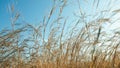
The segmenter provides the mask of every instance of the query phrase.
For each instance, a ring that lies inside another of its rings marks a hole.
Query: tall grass
[[[15,13],[13,17],[12,16],[11,24],[12,28],[10,29],[5,29],[0,31],[0,68],[120,68],[120,58],[118,49],[119,49],[120,42],[119,37],[120,39],[120,33],[118,32],[113,32],[113,36],[106,32],[108,31],[104,31],[104,27],[105,23],[110,23],[112,24],[118,20],[112,21],[111,20],[113,16],[118,14],[119,10],[113,10],[111,9],[107,11],[103,10],[98,13],[96,13],[100,16],[97,16],[91,15],[93,19],[91,21],[87,21],[86,17],[85,12],[83,12],[82,8],[79,4],[80,15],[74,15],[80,18],[74,22],[76,24],[72,27],[68,28],[66,27],[69,19],[69,17],[63,17],[62,15],[63,11],[66,6],[69,6],[67,0],[60,1],[56,1],[54,0],[54,2],[53,6],[50,11],[48,16],[44,16],[43,20],[38,26],[34,26],[30,24],[26,24],[22,26],[15,28],[17,23],[16,22],[19,18],[20,15],[19,12],[15,12],[14,7],[15,6],[11,6],[10,10],[14,13]],[[99,0],[94,0],[93,5],[97,10],[99,7]],[[53,14],[54,16],[55,10],[59,10],[58,15],[56,18],[52,19]],[[104,15],[99,15],[100,12],[105,12],[105,14]],[[84,25],[80,28],[78,28],[79,24]],[[107,14],[109,14],[107,19],[105,18]],[[111,1],[107,4],[110,4],[112,0],[108,0]],[[88,0],[83,1],[88,2]],[[79,1],[75,0],[79,3]],[[111,13],[111,14],[108,13],[112,12]],[[68,30],[65,29],[67,28]]]

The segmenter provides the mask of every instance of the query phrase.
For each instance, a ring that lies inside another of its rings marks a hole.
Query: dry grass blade
[[[96,9],[97,7],[98,9],[99,3],[100,0],[98,0],[97,3]]]
[[[119,13],[120,11],[120,9],[116,9],[118,10],[114,10],[111,12]]]
[[[20,16],[19,12],[18,14],[17,12],[13,20],[14,23],[17,19],[18,21],[18,19]]]
[[[102,18],[97,21],[98,22],[102,23],[109,22],[110,22],[110,19],[108,18]]]
[[[98,32],[97,37],[96,41],[97,39],[97,43],[100,36],[101,31],[101,27],[99,27],[99,28]]]
[[[64,30],[66,22],[67,22],[67,19],[65,19],[62,30],[60,38],[60,49],[62,49],[62,43],[61,45],[63,34]]]

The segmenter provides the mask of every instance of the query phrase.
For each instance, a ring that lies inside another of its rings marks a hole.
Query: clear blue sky
[[[9,15],[7,11],[7,5],[9,2],[9,0],[0,0],[0,31],[2,27],[5,27],[5,25],[9,25]]]
[[[20,19],[23,21],[25,21],[29,23],[34,23],[35,24],[39,22],[40,22],[40,19],[41,21],[43,17],[51,7],[52,5],[52,0],[17,0],[16,4],[15,2],[12,2],[15,0],[0,0],[0,31],[3,27],[4,28],[9,26],[10,28],[10,13],[8,11],[8,5],[12,4],[10,3],[15,3],[15,9],[19,11],[21,15]]]
[[[8,5],[9,5],[13,3],[14,3],[15,7],[16,10],[20,12],[20,16],[21,15],[19,19],[20,19],[19,23],[25,24],[21,21],[27,21],[25,22],[30,23],[36,25],[41,21],[43,20],[43,16],[47,15],[51,8],[53,4],[53,0],[0,0],[0,30],[2,30],[2,29],[7,27],[11,27],[10,24],[10,19],[11,15],[10,17],[10,12],[8,12]],[[69,3],[66,9],[64,10],[63,15],[67,17],[68,15],[70,20],[68,21],[72,21],[73,18],[74,20],[73,16],[73,12],[76,11],[76,7],[78,10],[78,5],[73,1],[75,0],[69,0]],[[17,2],[14,2],[15,1]]]
[[[11,20],[10,22],[11,15],[9,11],[8,10],[8,5],[12,4],[13,3],[15,7],[15,11],[16,10],[20,12],[20,16],[19,21],[16,22],[23,24],[24,26],[25,22],[28,23],[32,24],[36,26],[37,25],[39,25],[40,21],[43,21],[43,17],[49,13],[51,8],[52,8],[53,4],[53,0],[0,0],[0,31],[4,28],[11,28]],[[70,23],[73,23],[74,25],[73,20],[75,21],[75,19],[73,15],[73,12],[78,11],[75,9],[78,9],[78,5],[76,1],[72,0],[68,0],[68,4],[66,8],[64,10],[62,15],[65,17],[69,17],[69,20],[67,22],[68,26]],[[55,14],[53,18],[51,19],[54,19],[56,15],[56,13],[57,13],[59,12],[55,11]],[[48,32],[49,31],[47,28],[46,32],[47,32],[46,34],[48,34]]]
[[[22,21],[27,21],[25,22],[29,23],[37,25],[41,21],[43,20],[43,16],[46,15],[47,15],[47,14],[50,10],[50,9],[52,6],[53,0],[15,0],[16,1],[18,2],[15,4],[16,11],[17,10],[19,11],[21,15],[20,19],[21,21],[20,23],[24,24]],[[15,2],[13,2],[14,0],[0,0],[0,30],[3,28],[10,27],[10,13],[8,11],[8,5]],[[75,17],[73,17],[73,12],[76,12],[76,14],[79,14],[79,10],[77,2],[77,0],[66,0],[69,1],[68,5],[65,9],[63,13],[63,15],[67,17],[68,15],[69,17],[68,23],[69,22],[73,22],[71,21],[75,20]],[[86,0],[83,0],[85,1],[89,1],[87,2],[89,3],[83,3],[81,2],[80,4],[81,6],[85,11],[86,12],[89,14],[92,14],[92,12],[94,16],[94,12],[91,11],[95,9],[91,8],[93,7],[92,4],[93,0],[88,0],[90,1]],[[102,5],[106,5],[104,4],[107,3],[107,0],[101,0],[100,3],[102,3],[98,5],[101,7],[106,7]],[[118,2],[114,5],[116,5],[115,7],[115,9],[117,5],[119,7],[118,3],[120,2]],[[99,8],[99,10],[104,10],[100,8]]]

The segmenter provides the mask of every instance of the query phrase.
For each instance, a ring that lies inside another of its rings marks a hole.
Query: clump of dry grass
[[[74,26],[67,29],[70,29],[66,32],[65,30],[67,23],[68,18],[62,17],[62,13],[67,4],[68,4],[66,0],[61,1],[54,1],[54,4],[50,11],[49,15],[44,17],[42,23],[38,26],[37,27],[30,24],[26,24],[24,27],[19,28],[15,28],[15,24],[20,15],[17,11],[11,22],[12,28],[11,30],[5,29],[7,30],[2,30],[0,33],[0,67],[3,68],[51,68],[102,68],[119,68],[120,66],[119,51],[118,51],[120,43],[119,37],[120,37],[119,32],[113,34],[115,35],[107,37],[108,35],[109,34],[102,30],[105,28],[103,27],[104,23],[109,22],[111,23],[111,19],[112,17],[110,14],[108,18],[103,18],[105,17],[104,15],[100,17],[99,16],[91,21],[87,22],[85,18],[85,12],[83,12],[79,4],[80,14],[80,18],[76,21]],[[55,10],[59,10],[58,17],[57,17],[53,19],[55,20],[51,21],[52,15],[54,15]],[[97,9],[99,5],[99,0],[94,0],[93,7],[94,5]],[[79,29],[77,26],[79,25],[81,24],[84,26]],[[117,15],[118,10],[112,10],[114,13],[115,11]],[[11,10],[14,11],[13,8],[14,8],[12,5]],[[106,14],[110,12],[111,10],[109,11],[106,11]],[[60,7],[56,6],[56,4],[61,6]],[[58,3],[56,2],[60,2],[60,4]],[[78,4],[79,2],[79,0],[78,0]],[[24,36],[27,35],[27,37]]]

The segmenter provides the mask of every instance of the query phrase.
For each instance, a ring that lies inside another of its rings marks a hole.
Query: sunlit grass
[[[12,29],[5,29],[0,32],[0,68],[118,68],[120,67],[120,63],[119,48],[120,42],[119,37],[120,39],[120,33],[118,32],[112,32],[112,35],[108,33],[104,30],[105,24],[105,23],[109,23],[112,24],[116,21],[112,22],[111,20],[112,16],[116,15],[119,11],[119,9],[117,10],[113,10],[105,11],[106,14],[110,12],[112,13],[106,18],[103,14],[103,16],[98,14],[99,16],[96,15],[94,19],[93,17],[95,16],[91,16],[93,19],[90,21],[87,20],[89,19],[85,19],[85,14],[79,5],[80,14],[78,20],[74,22],[72,22],[76,24],[72,27],[68,28],[68,30],[65,30],[67,24],[67,20],[69,20],[69,17],[62,17],[62,15],[63,11],[66,6],[69,6],[66,0],[61,1],[54,1],[54,5],[48,13],[49,13],[49,15],[44,17],[42,22],[38,26],[34,26],[30,24],[24,24],[18,28],[15,28],[15,26],[18,26],[16,22],[19,18],[20,15],[19,12],[16,12],[14,17],[12,18],[11,23]],[[59,13],[57,17],[52,21],[50,21],[52,16],[56,10],[56,4],[61,6],[57,7],[57,11],[59,8]],[[94,0],[93,7],[94,7],[98,8],[100,3],[99,4],[99,0]],[[14,7],[13,5],[11,8],[11,12],[15,12]],[[78,28],[78,24],[79,25],[84,25],[80,28]],[[49,28],[49,31],[46,30]],[[87,0],[84,1],[87,2]],[[60,3],[55,3],[58,2]]]

